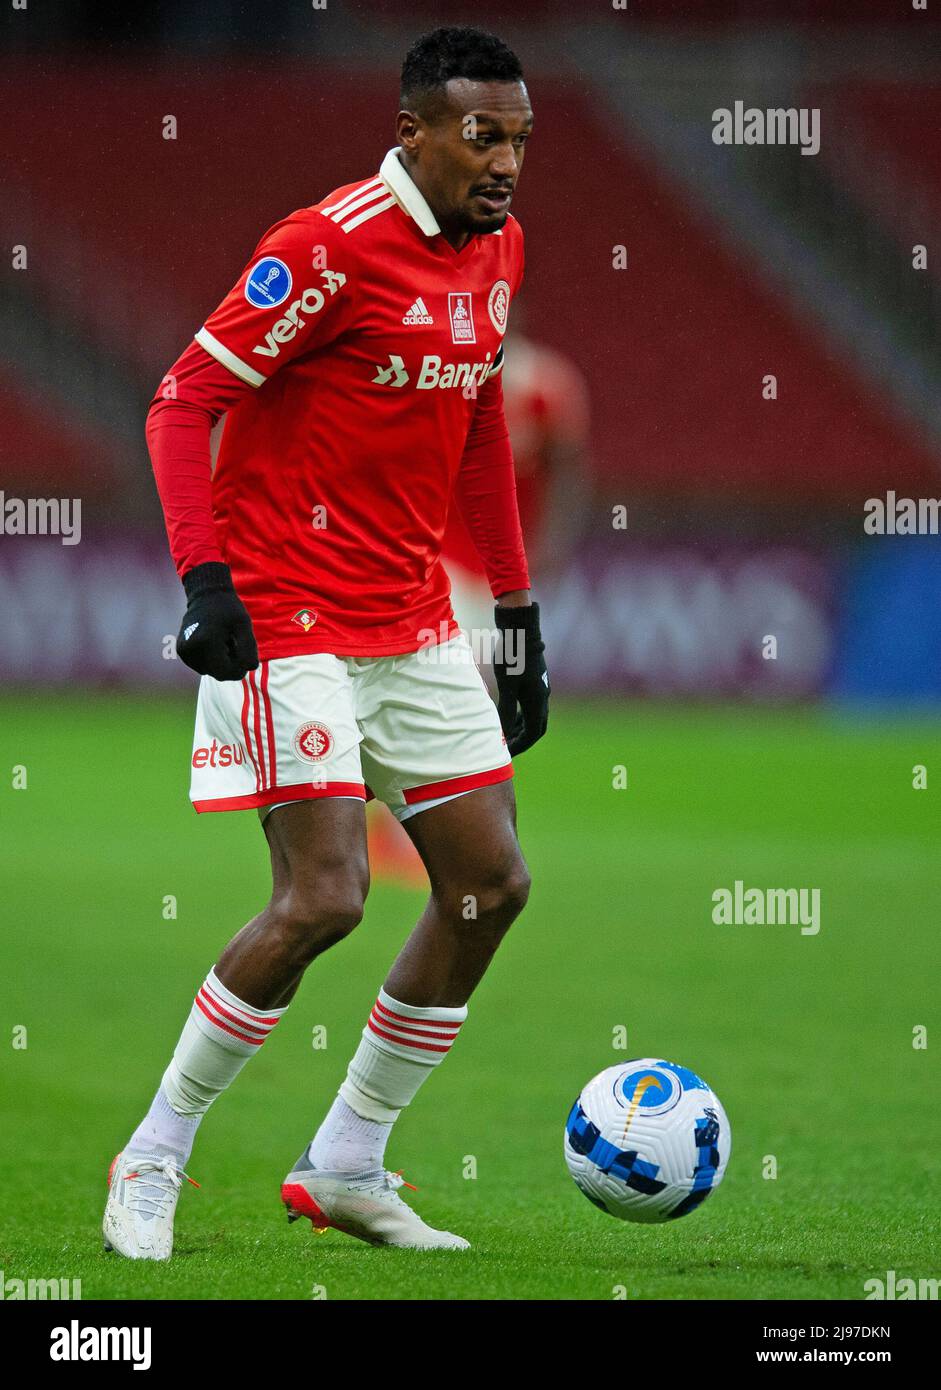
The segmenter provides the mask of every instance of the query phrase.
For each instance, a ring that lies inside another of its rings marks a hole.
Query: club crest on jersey
[[[452,338],[452,342],[456,345],[476,342],[476,336],[474,327],[472,303],[472,294],[464,292],[449,293],[448,299]]]
[[[278,306],[289,296],[292,286],[292,275],[287,265],[278,258],[269,256],[258,261],[248,274],[244,290],[247,301],[255,307],[266,308]]]
[[[302,627],[306,634],[313,627],[317,620],[317,615],[309,609],[302,609],[295,614],[290,621]]]
[[[332,733],[326,725],[317,721],[307,721],[298,728],[293,739],[293,749],[296,756],[303,761],[317,762],[323,760],[332,751],[334,744]]]
[[[488,312],[492,323],[500,334],[504,334],[506,330],[510,299],[510,289],[508,283],[501,279],[493,284],[488,299]]]

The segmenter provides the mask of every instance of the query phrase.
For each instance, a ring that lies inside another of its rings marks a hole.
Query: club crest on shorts
[[[305,632],[308,632],[317,620],[317,614],[308,609],[301,609],[291,619],[292,622],[302,627]]]
[[[510,289],[507,281],[501,279],[494,283],[490,291],[488,299],[488,312],[494,326],[501,335],[505,333],[506,329],[510,300]]]
[[[307,721],[298,728],[293,739],[293,749],[296,757],[303,761],[318,762],[327,757],[334,747],[333,735],[327,726],[318,721]]]

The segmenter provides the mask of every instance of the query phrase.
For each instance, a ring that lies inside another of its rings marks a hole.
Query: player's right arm
[[[189,603],[176,645],[180,658],[193,669],[221,680],[239,680],[259,663],[250,617],[236,592],[217,537],[212,506],[210,434],[216,422],[293,359],[339,335],[347,327],[352,315],[352,284],[348,269],[349,251],[340,241],[341,231],[325,219],[300,214],[287,219],[265,235],[238,281],[163,379],[147,413],[146,436],[174,562]]]
[[[238,680],[260,664],[249,615],[237,594],[217,540],[212,509],[210,431],[223,412],[237,404],[251,388],[237,381],[195,342],[188,347],[163,380],[147,414],[146,436],[173,558],[186,593],[187,606],[177,641],[178,656],[195,671],[223,680]]]

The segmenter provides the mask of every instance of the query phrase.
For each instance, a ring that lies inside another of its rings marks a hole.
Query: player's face
[[[401,146],[410,158],[410,170],[447,237],[466,240],[469,235],[498,231],[505,224],[522,164],[526,142],[533,125],[533,114],[523,82],[480,82],[461,78],[447,82],[445,101],[430,121],[402,111],[398,131]]]

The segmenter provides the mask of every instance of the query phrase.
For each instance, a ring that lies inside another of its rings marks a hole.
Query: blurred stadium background
[[[526,917],[475,999],[466,1048],[404,1126],[395,1158],[429,1190],[430,1218],[469,1222],[485,1253],[444,1287],[444,1297],[603,1297],[622,1279],[633,1297],[860,1297],[863,1277],[881,1270],[937,1275],[938,1215],[917,1198],[937,1181],[938,1117],[911,1030],[937,1020],[938,826],[930,792],[912,790],[916,764],[936,779],[941,695],[941,558],[937,536],[865,536],[868,497],[938,497],[941,459],[941,49],[941,5],[917,12],[907,0],[627,0],[527,0],[215,3],[35,5],[3,16],[0,325],[0,489],[9,497],[82,498],[82,541],[0,535],[0,735],[4,768],[27,767],[30,791],[3,791],[4,1025],[30,1025],[29,1050],[7,1053],[0,1077],[15,1116],[0,1140],[6,1196],[0,1262],[9,1274],[83,1273],[87,1296],[301,1297],[326,1267],[332,1296],[388,1297],[387,1277],[331,1241],[300,1243],[272,1224],[278,1178],[339,1080],[379,977],[422,900],[409,887],[379,881],[362,930],[315,968],[270,1055],[259,1059],[206,1125],[196,1156],[205,1191],[186,1202],[184,1260],[166,1272],[104,1265],[95,1246],[107,1162],[152,1094],[200,972],[268,892],[264,845],[252,817],[194,817],[185,798],[195,678],[167,653],[182,611],[143,440],[144,411],[161,378],[274,220],[375,167],[392,142],[398,63],[416,34],[449,21],[492,26],[520,51],[538,121],[514,207],[528,238],[520,349],[511,405],[556,697],[550,737],[519,766],[520,829],[536,886]],[[613,1060],[611,1027],[629,1026],[631,1055],[667,1054],[702,1070],[723,1098],[737,1136],[726,1188],[697,1218],[639,1236],[605,1220],[571,1190],[560,1159],[561,1123],[579,1085]],[[822,888],[824,931],[710,928],[711,892],[734,881]],[[734,104],[820,108],[821,151],[713,144],[712,111]],[[442,1297],[437,1270],[399,1262],[398,1297]],[[68,1189],[34,1180],[68,1130]],[[481,1182],[460,1181],[467,1149],[480,1157]],[[330,1052],[311,1052],[310,1027],[329,1028]],[[763,1182],[766,1155],[780,1157],[782,1181]],[[546,1023],[544,1001],[563,1006],[564,1029]]]
[[[941,454],[941,363],[939,359],[941,98],[938,15],[886,0],[651,1],[626,5],[477,1],[472,21],[498,27],[523,53],[540,125],[514,207],[527,232],[526,334],[573,365],[588,392],[591,503],[555,517],[551,565],[540,576],[558,691],[778,700],[835,697],[941,700],[941,559],[934,539],[863,537],[863,504],[868,497],[936,495]],[[189,680],[158,639],[175,630],[180,606],[142,437],[141,419],[161,376],[227,288],[267,225],[375,165],[391,142],[396,68],[411,36],[439,22],[467,18],[467,7],[445,3],[217,4],[200,9],[170,0],[130,14],[122,7],[72,4],[8,14],[2,66],[5,139],[0,157],[5,245],[27,247],[28,265],[2,275],[0,473],[7,496],[82,497],[82,545],[4,541],[0,547],[1,681],[168,686]],[[740,98],[749,106],[818,106],[823,138],[816,158],[789,147],[714,145],[711,112]],[[763,635],[778,635],[778,660],[761,659]],[[534,388],[529,423],[553,411]],[[762,399],[764,374],[777,376],[777,400]],[[914,246],[927,246],[927,269],[912,269]],[[177,138],[163,139],[163,116],[176,117]]]

